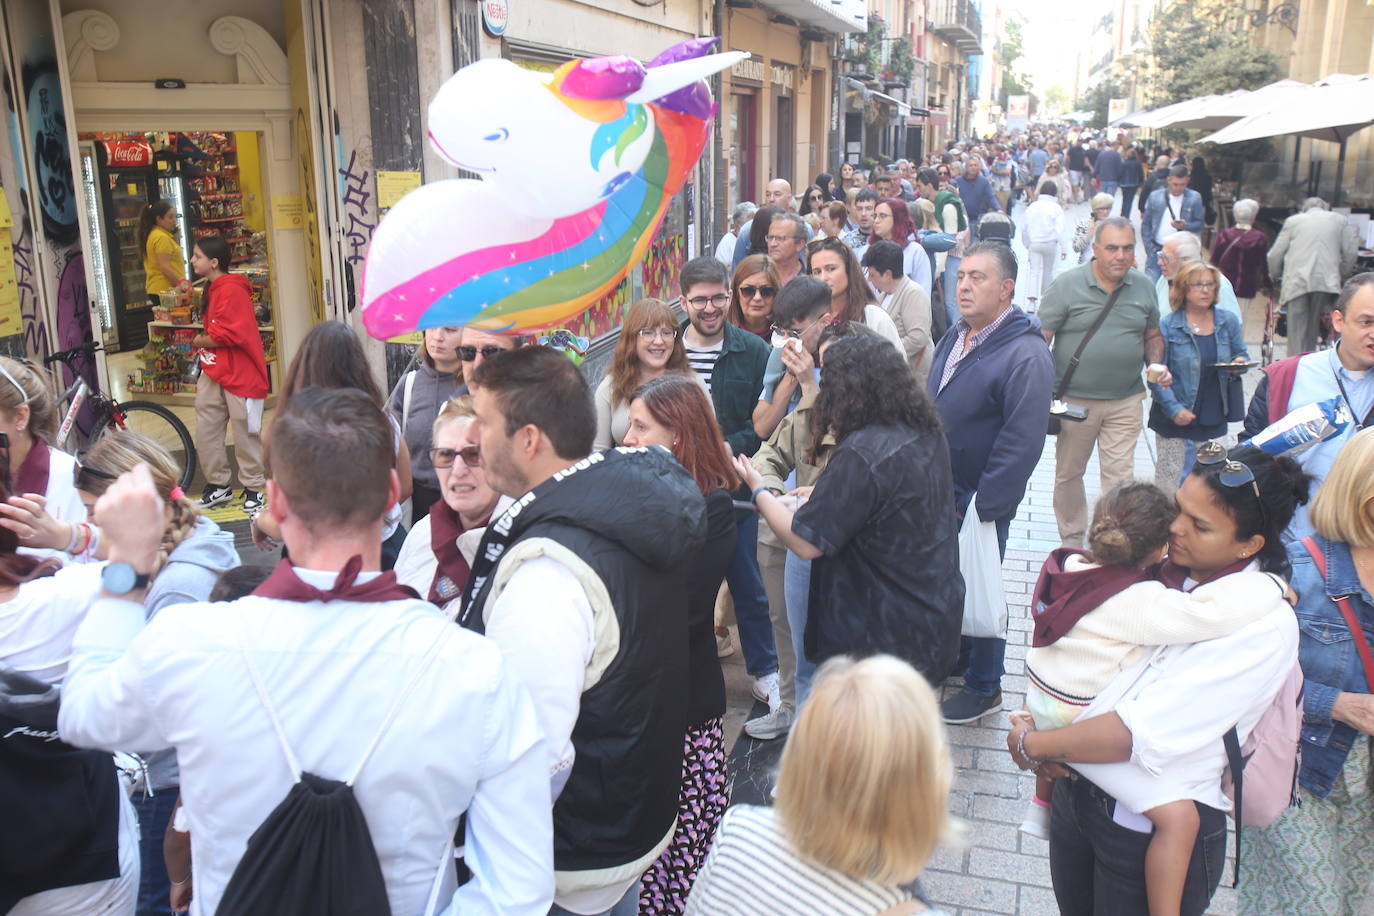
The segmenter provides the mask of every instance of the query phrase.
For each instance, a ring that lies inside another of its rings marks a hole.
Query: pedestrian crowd
[[[1228,812],[1236,821],[1241,912],[1353,914],[1374,903],[1374,430],[1374,273],[1352,274],[1345,230],[1319,200],[1288,220],[1272,247],[1247,200],[1206,259],[1202,244],[1211,201],[1195,189],[1200,169],[1161,153],[1151,174],[1137,145],[1044,129],[862,172],[849,162],[802,190],[770,181],[764,205],[739,204],[718,248],[681,266],[677,299],[633,302],[598,385],[558,349],[472,327],[426,329],[413,366],[384,394],[349,326],[325,321],[301,342],[258,447],[238,451],[246,485],[262,498],[252,537],[278,564],[243,568],[230,536],[202,513],[227,491],[228,459],[221,457],[199,502],[179,487],[180,468],[156,442],[113,431],[77,459],[54,448],[55,394],[41,367],[0,357],[0,793],[6,798],[0,910],[16,913],[939,914],[919,881],[938,845],[963,839],[948,810],[953,768],[944,727],[1002,714],[1007,622],[1000,564],[1033,471],[1054,438],[1054,512],[1062,546],[1046,557],[1032,599],[1026,708],[1011,711],[1008,754],[1037,781],[1021,830],[1048,839],[1055,897],[1063,914],[1203,914],[1223,876]],[[752,740],[786,740],[770,806],[732,805],[722,655],[734,651],[730,617],[761,714],[743,725]],[[1270,288],[1279,276],[1293,355],[1269,365],[1247,404],[1245,309]],[[200,340],[213,374],[240,365],[234,276],[204,251],[224,295]],[[250,436],[259,392],[220,374],[213,424]],[[1135,444],[1147,423],[1156,435],[1155,480],[1134,480]],[[1009,212],[1019,200],[1030,276],[1020,287]],[[1096,452],[1103,496],[1090,507],[1083,478]],[[1064,207],[1087,201],[1092,216],[1071,226]]]

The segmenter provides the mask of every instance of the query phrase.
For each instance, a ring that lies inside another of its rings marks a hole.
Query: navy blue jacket
[[[959,333],[959,325],[950,328],[938,343],[927,383],[945,428],[953,473],[956,509],[962,516],[976,490],[978,515],[984,522],[1013,519],[1044,448],[1056,366],[1037,319],[1012,306],[1013,313],[997,330],[962,360],[944,390],[938,391],[940,380]]]

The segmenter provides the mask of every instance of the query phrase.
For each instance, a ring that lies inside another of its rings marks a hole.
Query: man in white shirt
[[[431,604],[404,595],[391,573],[379,573],[381,517],[399,495],[390,424],[380,409],[358,390],[307,390],[295,394],[273,424],[268,457],[268,507],[292,555],[255,594],[227,604],[188,604],[165,608],[145,627],[142,599],[156,565],[165,509],[144,466],[121,477],[95,507],[110,554],[104,590],[77,633],[59,718],[62,738],[81,746],[146,750],[176,747],[193,854],[193,915],[214,913],[251,836],[304,772],[344,781],[365,761],[351,785],[366,818],[393,914],[422,914],[437,880],[445,913],[544,914],[553,894],[547,755],[534,709],[494,643],[454,627]],[[450,843],[466,814],[465,859],[474,877],[457,890]],[[413,679],[413,701],[403,701],[402,686]]]
[[[499,644],[534,696],[549,744],[554,816],[555,915],[635,912],[641,875],[670,843],[675,829],[687,712],[686,565],[705,537],[705,502],[693,479],[664,448],[592,451],[596,423],[591,392],[575,364],[548,348],[526,348],[488,360],[474,376],[474,419],[466,435],[477,442],[489,485],[516,502],[489,524],[474,562],[458,619],[462,626],[485,632]]]
[[[1189,188],[1189,170],[1183,166],[1176,166],[1169,169],[1166,185],[1150,193],[1144,206],[1141,224],[1141,240],[1146,254],[1145,273],[1154,281],[1160,276],[1158,257],[1164,243],[1175,233],[1183,231],[1201,233],[1204,223],[1205,210],[1200,194]]]

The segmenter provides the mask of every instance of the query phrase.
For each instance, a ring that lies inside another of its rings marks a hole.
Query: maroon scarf
[[[456,512],[441,498],[431,508],[429,515],[431,526],[431,547],[437,562],[435,574],[430,585],[427,600],[439,607],[461,595],[470,574],[470,567],[457,545],[457,539],[465,530]]]
[[[50,454],[48,446],[40,440],[34,439],[27,456],[15,473],[14,482],[14,494],[19,495],[30,493],[46,495],[50,472]]]
[[[387,571],[363,584],[355,584],[362,565],[361,555],[354,555],[339,573],[333,586],[327,590],[321,590],[303,581],[296,575],[289,559],[282,559],[268,578],[254,590],[253,595],[298,602],[342,600],[363,603],[372,603],[408,599],[419,599],[417,593],[412,589],[397,583],[394,571]]]
[[[1081,550],[1059,548],[1051,552],[1044,564],[1036,584],[1031,603],[1033,625],[1032,646],[1042,647],[1054,644],[1085,616],[1116,594],[1137,583],[1150,578],[1148,571],[1132,567],[1101,566],[1069,572],[1065,569],[1069,556],[1085,554]]]
[[[1175,563],[1167,557],[1161,564],[1151,570],[1154,577],[1171,589],[1184,590],[1184,584],[1190,576],[1190,570]],[[1250,559],[1243,559],[1235,562],[1220,570],[1218,574],[1208,581],[1214,582],[1226,576],[1245,570],[1254,561]]]

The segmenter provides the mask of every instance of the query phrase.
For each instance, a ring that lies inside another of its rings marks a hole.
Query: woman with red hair
[[[672,841],[641,879],[640,914],[681,914],[697,872],[710,847],[717,826],[729,802],[723,717],[726,707],[724,682],[716,651],[714,624],[714,603],[735,546],[736,532],[731,491],[739,482],[707,394],[688,377],[667,374],[640,387],[630,405],[630,428],[624,439],[627,446],[662,446],[669,449],[695,480],[706,500],[708,536],[688,569],[687,588],[689,664],[687,718],[678,820]]]
[[[869,239],[869,245],[881,240],[892,241],[903,247],[904,270],[907,277],[925,290],[928,296],[932,293],[933,283],[929,259],[916,237],[915,229],[906,202],[896,198],[882,199],[876,206],[872,234]]]

